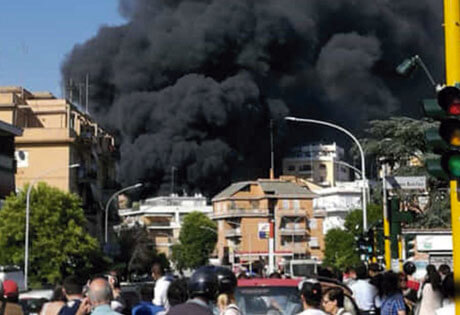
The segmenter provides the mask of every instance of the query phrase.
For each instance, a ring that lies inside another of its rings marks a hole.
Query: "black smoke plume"
[[[173,172],[175,187],[190,193],[199,191],[211,196],[235,179],[251,179],[268,176],[270,158],[269,121],[275,120],[277,161],[288,146],[312,138],[314,129],[308,129],[310,134],[301,133],[302,128],[286,125],[282,118],[288,114],[332,121],[360,134],[368,120],[401,114],[418,116],[418,100],[434,92],[420,71],[414,78],[402,80],[394,75],[394,68],[404,59],[418,53],[439,80],[443,71],[442,1],[419,0],[120,0],[120,12],[126,19],[124,26],[102,27],[94,38],[74,47],[64,62],[62,68],[63,81],[83,82],[87,73],[90,77],[90,111],[101,124],[117,135],[121,152],[119,181],[124,185],[149,180],[154,192],[170,192]]]

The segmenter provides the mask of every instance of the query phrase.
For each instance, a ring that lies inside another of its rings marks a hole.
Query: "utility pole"
[[[454,86],[460,82],[460,0],[444,0],[444,20],[445,42],[445,56],[446,78],[446,84],[449,85]],[[459,283],[460,279],[460,204],[458,199],[457,184],[457,180],[450,180],[450,187],[451,209],[451,216],[453,251],[453,261],[454,279],[455,283]],[[455,300],[456,306],[456,313],[460,313],[460,299],[456,298]]]

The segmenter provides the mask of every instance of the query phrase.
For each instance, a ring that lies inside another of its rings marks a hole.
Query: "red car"
[[[298,286],[302,279],[281,279],[256,278],[252,279],[239,279],[237,288],[235,292],[237,303],[242,313],[246,315],[256,315],[260,314],[269,315],[292,315],[300,313],[303,309]],[[353,314],[359,314],[358,309],[353,299],[348,295],[349,290],[339,282],[332,280],[321,278],[319,280],[323,288],[334,287],[341,287],[345,293],[345,309]]]

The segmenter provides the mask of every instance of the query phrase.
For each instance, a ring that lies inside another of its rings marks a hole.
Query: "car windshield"
[[[238,287],[236,290],[235,295],[237,302],[242,314],[251,314],[258,315],[256,314],[277,315],[288,315],[300,313],[302,310],[302,306],[299,294],[296,287]]]
[[[293,275],[297,277],[305,277],[314,275],[315,272],[313,264],[293,264],[292,267],[293,271]]]

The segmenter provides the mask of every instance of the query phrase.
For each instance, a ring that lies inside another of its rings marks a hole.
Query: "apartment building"
[[[92,118],[66,99],[59,99],[48,92],[31,92],[21,87],[0,87],[0,119],[23,130],[22,136],[16,137],[16,159],[17,163],[16,184],[17,189],[23,189],[24,185],[37,179],[57,188],[79,194],[83,200],[83,206],[90,221],[94,224],[94,228],[101,225],[102,216],[99,211],[116,188],[115,175],[115,154],[113,137],[102,129]],[[73,164],[80,164],[78,168],[68,168]],[[99,234],[103,229],[98,229]]]
[[[207,199],[199,193],[192,196],[178,196],[176,193],[169,196],[163,196],[151,198],[141,201],[139,205],[126,209],[120,209],[118,212],[122,222],[115,229],[116,231],[123,228],[130,228],[136,225],[145,226],[149,232],[152,241],[158,252],[166,254],[169,258],[171,254],[171,246],[177,242],[178,240],[184,216],[192,212],[197,211],[201,212],[209,216],[212,214],[212,207],[207,204]]]
[[[337,181],[350,181],[351,177],[351,166],[344,162],[344,150],[335,143],[331,144],[322,144],[298,146],[293,148],[282,161],[282,175],[291,175],[311,181],[322,186],[334,186]]]
[[[15,191],[15,179],[16,165],[14,157],[15,147],[15,137],[22,136],[22,130],[12,125],[0,120],[0,208],[3,199],[11,193]]]
[[[323,258],[324,240],[322,229],[322,218],[315,218],[313,210],[313,199],[315,195],[309,190],[292,182],[278,179],[259,179],[254,181],[247,181],[234,183],[215,196],[212,200],[213,208],[212,218],[217,222],[218,232],[217,252],[220,261],[225,264],[251,264],[255,262],[268,262],[268,257],[270,225],[273,222],[275,260],[278,264],[282,259],[303,258],[316,258],[320,260]]]

